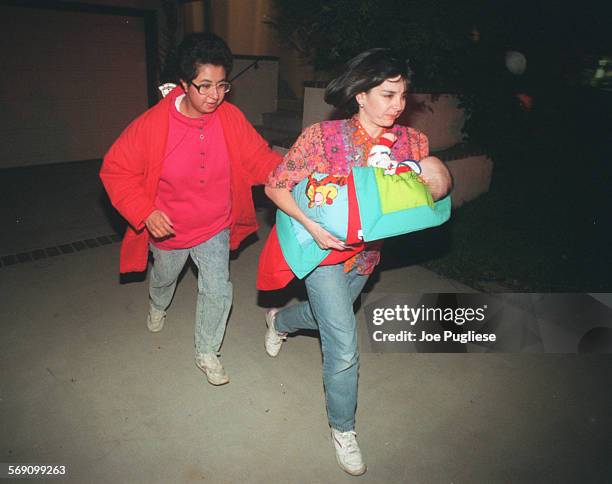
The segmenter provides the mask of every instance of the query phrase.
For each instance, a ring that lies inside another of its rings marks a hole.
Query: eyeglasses
[[[210,82],[205,82],[199,85],[196,84],[191,81],[190,84],[197,89],[198,93],[202,95],[211,95],[214,89],[218,95],[222,95],[229,92],[231,90],[231,86],[230,82],[224,81],[215,84]]]

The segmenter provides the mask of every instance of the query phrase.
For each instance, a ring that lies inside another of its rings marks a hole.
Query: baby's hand
[[[452,186],[452,179],[449,171],[445,164],[437,157],[429,156],[419,161],[421,169],[421,178],[428,188],[434,200],[437,200],[445,196],[450,190]]]

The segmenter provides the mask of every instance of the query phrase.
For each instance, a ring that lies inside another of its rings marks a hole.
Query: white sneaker
[[[337,462],[342,469],[349,474],[354,476],[363,475],[366,471],[366,466],[363,460],[360,449],[356,440],[356,435],[355,431],[341,432],[332,428],[331,433],[336,453]]]
[[[229,381],[229,377],[215,353],[198,353],[195,358],[196,366],[202,370],[205,373],[209,383],[217,386],[227,384]]]
[[[287,337],[287,335],[276,331],[274,323],[276,314],[279,310],[276,308],[272,308],[266,312],[265,318],[267,326],[267,330],[265,336],[265,349],[268,355],[275,358],[279,353],[283,342]]]
[[[166,316],[166,311],[159,310],[150,305],[148,314],[147,319],[147,328],[152,332],[160,332],[163,328]]]

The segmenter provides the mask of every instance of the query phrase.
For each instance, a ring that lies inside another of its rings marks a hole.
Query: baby
[[[400,162],[395,161],[391,156],[391,147],[395,142],[397,138],[393,133],[385,133],[381,138],[379,144],[373,146],[368,156],[367,165],[385,169],[384,174],[389,175],[399,174],[409,171],[414,171],[427,186],[434,200],[438,200],[447,194],[452,184],[451,176],[447,168],[437,157],[429,156],[424,158],[419,161],[407,160]]]

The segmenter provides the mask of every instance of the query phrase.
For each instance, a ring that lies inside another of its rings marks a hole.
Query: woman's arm
[[[316,169],[316,161],[320,159],[322,148],[320,126],[316,124],[305,129],[298,138],[283,160],[270,175],[265,188],[265,193],[281,210],[304,226],[320,248],[325,250],[329,249],[342,250],[346,249],[345,244],[308,217],[302,211],[291,194],[290,189]]]
[[[153,200],[147,194],[145,188],[145,176],[147,161],[146,151],[143,147],[148,143],[149,137],[146,123],[148,118],[143,115],[131,123],[122,133],[109,149],[104,158],[99,175],[112,204],[133,228],[134,230],[139,231],[143,229],[147,218],[154,210]]]
[[[298,206],[290,192],[287,188],[274,188],[266,185],[265,190],[266,195],[284,212],[302,224],[310,234],[321,249],[345,250],[346,246],[343,242],[324,229],[317,223],[306,216]]]
[[[241,160],[245,175],[251,186],[265,184],[269,175],[282,160],[282,156],[270,148],[268,142],[258,133],[250,122],[246,118],[243,113],[234,106],[228,109],[227,104],[226,111],[232,115],[226,117],[228,118],[227,124],[229,133],[223,133],[227,136],[231,134],[231,147],[237,151],[237,158]]]

